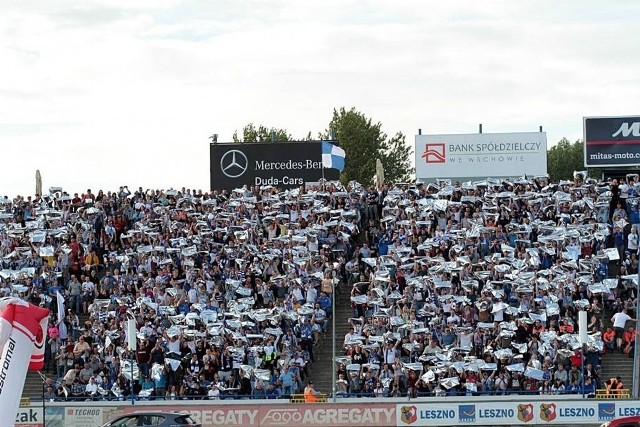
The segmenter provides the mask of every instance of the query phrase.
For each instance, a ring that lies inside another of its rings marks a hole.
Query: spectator
[[[636,322],[636,319],[629,317],[627,308],[623,308],[622,311],[616,313],[612,316],[611,321],[613,322],[613,326],[616,333],[617,348],[621,349],[621,351],[624,351],[623,342],[623,338],[625,326],[628,321]]]

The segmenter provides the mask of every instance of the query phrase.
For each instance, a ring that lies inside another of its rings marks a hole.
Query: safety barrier
[[[631,397],[631,393],[630,389],[618,389],[612,390],[602,389],[598,389],[595,396],[599,399],[627,399]]]
[[[306,403],[304,394],[292,394],[290,397],[290,402],[293,403]],[[314,403],[326,403],[327,401],[327,394],[321,393],[317,394],[316,395],[316,402]]]

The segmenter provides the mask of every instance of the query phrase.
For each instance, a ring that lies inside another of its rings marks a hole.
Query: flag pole
[[[332,358],[331,362],[332,376],[332,400],[334,404],[336,401],[336,366],[335,362],[336,358],[336,331],[335,329],[336,325],[335,321],[336,315],[336,310],[335,299],[336,287],[332,282]]]

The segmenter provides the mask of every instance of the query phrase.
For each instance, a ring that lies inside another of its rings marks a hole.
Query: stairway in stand
[[[39,373],[34,371],[28,371],[25,381],[22,397],[27,397],[33,400],[41,400],[43,395],[43,382]],[[56,367],[55,369],[56,364],[55,360],[51,362],[50,369],[46,369],[40,372],[40,373],[48,378],[50,378],[55,382],[57,378]],[[88,320],[89,316],[85,314],[80,314],[78,317],[82,326],[86,320]]]
[[[602,367],[600,377],[601,384],[600,388],[604,388],[604,381],[614,377],[620,376],[625,389],[631,389],[633,384],[633,358],[626,355],[619,350],[613,352],[607,351],[602,357]],[[614,312],[607,310],[604,316],[604,331],[610,326],[612,327],[611,317],[613,316]],[[627,327],[632,326],[631,322],[627,323]]]
[[[335,368],[332,358],[332,325],[330,320],[326,336],[322,338],[314,350],[316,362],[310,365],[309,372],[309,379],[313,380],[317,391],[329,395],[332,393],[332,373]],[[350,302],[350,290],[346,284],[341,284],[336,295],[336,308],[334,313],[336,316],[335,322],[336,326],[336,356],[341,356],[344,354],[343,347],[344,336],[348,333],[349,327],[348,319],[352,317],[352,312]]]

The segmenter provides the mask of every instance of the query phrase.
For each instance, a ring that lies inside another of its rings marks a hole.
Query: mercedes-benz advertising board
[[[584,161],[585,167],[611,167],[640,165],[640,116],[623,116],[619,117],[584,117]]]
[[[416,161],[416,175],[418,179],[483,177],[513,177],[525,175],[544,175],[547,171],[547,147],[546,132],[522,132],[518,133],[449,134],[441,135],[416,135],[415,157]]]
[[[322,165],[321,142],[302,142],[210,144],[210,166],[211,190],[231,189],[252,185],[264,186],[269,185],[281,188],[293,188],[302,186],[306,183],[319,181],[323,177]],[[328,180],[339,180],[339,171],[332,169],[324,169],[324,177]]]

